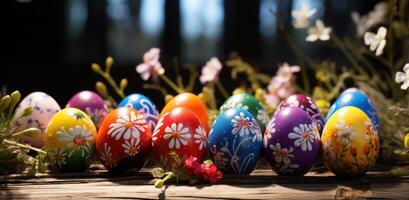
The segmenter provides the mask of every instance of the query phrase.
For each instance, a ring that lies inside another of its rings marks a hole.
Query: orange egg
[[[206,132],[209,132],[209,124],[208,122],[209,118],[207,109],[205,105],[201,99],[197,96],[195,94],[189,93],[183,93],[176,96],[170,101],[167,103],[161,112],[160,116],[162,116],[166,113],[173,109],[173,108],[182,106],[190,109],[196,113],[200,120],[203,125]]]

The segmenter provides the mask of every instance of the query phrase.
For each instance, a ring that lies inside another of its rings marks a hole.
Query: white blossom
[[[330,27],[325,27],[325,25],[322,20],[318,19],[320,20],[316,20],[315,25],[315,27],[310,27],[308,30],[309,35],[306,37],[306,41],[311,42],[313,42],[319,40],[326,41],[330,39],[330,32],[331,34],[332,28]]]
[[[405,64],[405,65],[403,69],[403,72],[397,72],[395,77],[395,81],[398,83],[403,83],[401,87],[402,90],[406,90],[409,86],[409,63]]]
[[[309,23],[309,18],[315,14],[317,10],[318,9],[310,9],[309,5],[306,3],[302,3],[300,8],[298,9],[300,10],[293,10],[291,14],[295,21],[294,26],[295,28],[299,28],[300,29],[308,27]]]
[[[364,36],[364,41],[366,45],[368,45],[371,51],[375,51],[376,56],[382,55],[384,47],[385,47],[386,43],[386,39],[387,29],[383,26],[379,28],[376,34],[371,32],[366,32]]]

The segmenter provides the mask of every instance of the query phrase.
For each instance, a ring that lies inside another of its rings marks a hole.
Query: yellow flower
[[[321,112],[323,116],[326,116],[328,112],[330,105],[330,104],[327,100],[323,99],[318,99],[316,102],[317,106]]]
[[[329,79],[329,75],[327,74],[328,73],[322,70],[317,70],[315,75],[317,80],[322,81],[320,82],[324,82],[328,80]]]
[[[404,144],[406,149],[409,149],[409,133],[407,133],[404,140]]]

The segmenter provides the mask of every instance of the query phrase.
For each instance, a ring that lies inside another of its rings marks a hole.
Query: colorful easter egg
[[[96,129],[94,124],[89,116],[81,110],[74,108],[65,108],[52,117],[45,131],[45,150],[46,150],[52,165],[59,171],[82,171],[87,169],[94,152],[95,145]]]
[[[232,108],[242,108],[246,110],[254,116],[258,122],[259,125],[262,132],[264,132],[266,126],[269,120],[268,114],[258,100],[253,96],[249,94],[245,93],[240,93],[232,96],[226,100],[220,108],[221,113],[222,112]]]
[[[157,123],[159,117],[159,113],[155,105],[150,99],[145,96],[141,94],[136,94],[136,93],[128,96],[123,99],[118,105],[118,107],[128,107],[133,108],[137,110],[143,115],[149,126],[151,130],[152,131],[153,131]]]
[[[209,132],[209,117],[207,109],[205,105],[201,99],[197,96],[191,93],[183,93],[176,96],[166,104],[162,111],[161,110],[160,116],[164,116],[163,115],[171,110],[176,107],[182,106],[190,109],[197,114],[206,132]]]
[[[282,101],[278,107],[278,110],[288,107],[298,107],[302,109],[308,113],[312,118],[315,122],[320,134],[322,133],[323,128],[325,124],[325,120],[315,103],[313,102],[311,98],[302,94],[294,94]]]
[[[309,114],[302,109],[297,107],[288,107],[277,111],[269,123],[264,136],[264,141],[263,148],[265,157],[275,172],[280,175],[293,175],[302,176],[311,170],[319,156],[320,150],[320,135],[313,119],[309,115]]]
[[[107,106],[104,101],[103,98],[96,93],[91,91],[81,91],[73,96],[68,102],[67,106],[65,107],[72,107],[77,108],[87,113],[98,128],[100,124],[108,112],[108,110]]]
[[[208,152],[218,169],[228,174],[250,174],[255,168],[261,153],[262,135],[260,128],[257,121],[253,115],[243,108],[232,108],[221,113],[216,119],[209,134],[208,147]]]
[[[31,106],[33,111],[31,115],[18,119],[15,123],[16,128],[16,132],[21,131],[25,129],[33,127],[41,129],[41,134],[36,135],[31,137],[27,136],[23,136],[20,140],[22,143],[26,143],[38,148],[43,147],[44,143],[44,132],[51,118],[61,109],[57,102],[53,98],[47,94],[42,92],[33,92],[24,98],[17,107],[15,117],[21,116],[23,113],[25,108]]]
[[[370,117],[377,130],[378,133],[380,133],[380,121],[376,110],[369,97],[362,92],[360,91],[351,91],[351,92],[344,93],[346,94],[340,96],[333,104],[330,109],[327,115],[327,120],[338,110],[343,107],[349,106],[353,106],[358,108],[362,110],[366,115]]]
[[[371,168],[375,163],[377,159],[379,150],[379,137],[372,121],[363,111],[358,108],[351,106],[347,106],[339,109],[329,118],[324,128],[322,139],[322,152],[325,165],[335,174],[341,176],[354,176],[363,174]]]
[[[183,164],[184,161],[191,156],[197,157],[200,162],[202,160],[206,150],[207,134],[197,114],[190,109],[185,107],[175,107],[168,112],[164,113],[159,120],[157,125],[153,133],[152,138],[153,154],[156,159],[161,165],[163,167],[167,169],[178,167]]]
[[[151,151],[151,139],[152,135],[148,124],[141,113],[132,108],[125,107],[114,110],[105,117],[98,131],[96,142],[96,150],[103,165],[109,170],[113,172],[125,172],[126,170],[133,169],[139,170],[144,166]]]

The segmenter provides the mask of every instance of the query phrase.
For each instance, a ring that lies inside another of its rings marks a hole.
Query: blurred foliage
[[[7,96],[4,91],[1,93],[0,110],[0,174],[20,173],[26,171],[28,175],[33,176],[36,172],[45,173],[45,166],[44,161],[46,154],[46,152],[40,149],[32,147],[29,145],[19,143],[21,136],[34,136],[37,134],[41,134],[40,130],[36,128],[31,128],[16,132],[14,124],[15,121],[23,117],[31,115],[32,111],[32,107],[27,107],[21,115],[17,116],[15,115],[16,107],[21,97],[20,93],[16,91]],[[30,151],[36,152],[32,154]],[[35,154],[35,156],[31,155]]]

